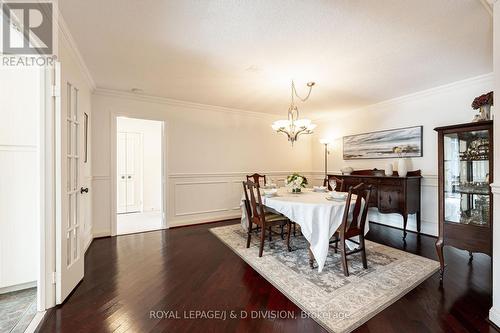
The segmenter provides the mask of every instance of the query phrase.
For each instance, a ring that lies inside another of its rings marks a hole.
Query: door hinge
[[[52,284],[56,284],[57,278],[57,274],[56,272],[52,272]]]
[[[60,95],[60,90],[58,85],[52,85],[51,89],[51,93],[52,97],[59,97]]]

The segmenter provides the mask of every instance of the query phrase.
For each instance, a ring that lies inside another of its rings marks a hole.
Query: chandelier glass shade
[[[272,129],[278,133],[282,133],[287,135],[287,136],[293,147],[294,142],[297,141],[299,136],[303,134],[312,134],[316,126],[311,120],[307,119],[301,119],[299,116],[299,111],[294,101],[294,96],[297,96],[303,103],[309,98],[312,88],[315,83],[313,82],[308,83],[309,91],[305,98],[302,98],[297,94],[294,83],[292,80],[292,91],[291,102],[290,106],[288,110],[288,116],[286,120],[281,120],[275,121],[272,125]]]

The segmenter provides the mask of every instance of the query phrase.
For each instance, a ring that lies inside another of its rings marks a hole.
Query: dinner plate
[[[346,198],[337,198],[329,197],[325,197],[328,201],[332,201],[341,202],[345,201]]]
[[[327,190],[327,187],[318,186],[314,186],[313,189],[314,192],[327,192],[328,188]]]

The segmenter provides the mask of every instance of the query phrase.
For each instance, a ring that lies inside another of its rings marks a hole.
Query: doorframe
[[[56,171],[56,131],[58,130],[56,120],[60,113],[60,103],[58,94],[60,83],[60,63],[56,62],[54,68],[44,66],[40,71],[40,97],[41,101],[39,117],[39,128],[38,163],[39,167],[38,198],[38,214],[40,221],[38,229],[38,237],[39,261],[37,281],[37,311],[42,312],[56,305],[54,273],[56,269],[55,265],[56,255],[55,219],[56,215],[56,181],[55,177]]]
[[[168,224],[166,211],[167,209],[167,195],[168,191],[167,170],[167,148],[168,138],[167,140],[168,124],[167,122],[163,117],[146,115],[139,112],[127,111],[110,111],[110,150],[111,154],[110,159],[110,185],[110,201],[111,215],[110,219],[111,227],[111,236],[117,236],[117,163],[116,159],[117,149],[117,118],[124,117],[142,120],[150,120],[162,122],[161,145],[161,168],[162,180],[161,178],[162,188],[161,194],[162,196],[162,205],[161,209],[162,223],[161,229],[168,229]]]

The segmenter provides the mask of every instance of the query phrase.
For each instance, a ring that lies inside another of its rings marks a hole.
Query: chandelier
[[[299,119],[299,111],[295,103],[294,97],[299,98],[303,103],[307,100],[311,94],[312,88],[315,84],[315,82],[311,82],[307,83],[307,87],[309,87],[308,95],[304,98],[299,96],[296,90],[294,82],[292,80],[291,89],[291,103],[288,109],[288,119],[275,121],[272,125],[272,129],[278,133],[283,133],[287,135],[287,136],[293,147],[294,142],[297,141],[298,137],[303,134],[313,134],[313,129],[317,126],[314,124],[312,124],[311,120],[307,119]]]

